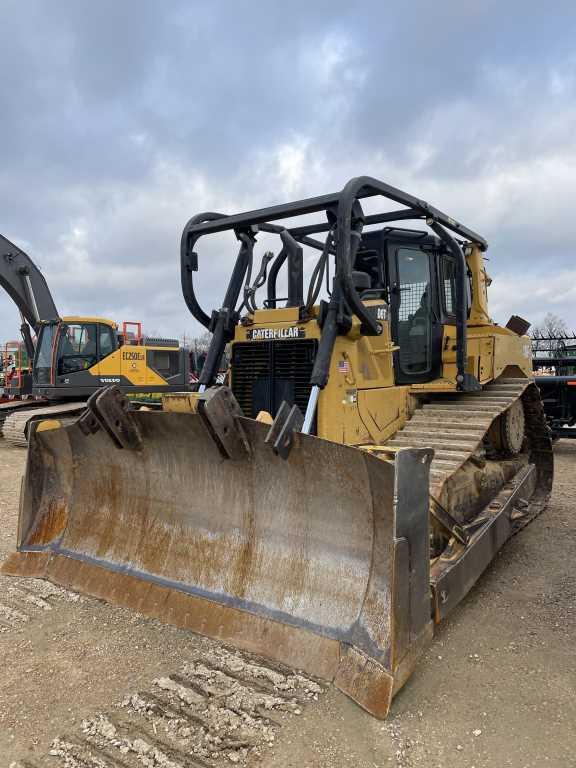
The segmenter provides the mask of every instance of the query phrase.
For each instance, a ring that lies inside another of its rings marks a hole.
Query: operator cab
[[[96,363],[113,352],[117,347],[117,337],[113,327],[103,323],[75,321],[77,322],[68,322],[61,326],[59,336],[57,356],[57,375],[64,375],[91,368]]]
[[[34,383],[38,385],[48,385],[54,382],[54,376],[63,376],[89,369],[116,350],[119,342],[115,324],[99,318],[63,318],[60,322],[44,324],[40,331],[34,368]]]
[[[442,343],[445,325],[456,325],[456,295],[457,265],[455,257],[449,253],[438,238],[425,232],[394,228],[390,227],[364,234],[354,265],[355,274],[359,273],[369,277],[371,291],[381,290],[389,306],[392,340],[400,347],[394,356],[396,382],[402,384],[427,382],[441,375],[442,356]]]
[[[454,339],[456,335],[456,292],[458,269],[457,259],[439,238],[427,232],[394,227],[386,227],[379,230],[363,232],[352,270],[352,281],[361,301],[379,299],[388,305],[392,340],[400,349],[394,353],[395,382],[399,384],[412,384],[428,382],[442,375],[442,347],[445,336],[444,326],[454,326]],[[302,262],[293,244],[287,255],[281,252],[271,270],[268,279],[268,300],[263,303],[266,308],[278,308],[283,300],[287,306],[304,306],[307,312],[319,296],[321,283],[329,269],[327,265],[328,247],[319,257],[308,287],[307,300],[303,299]],[[276,280],[279,267],[288,258],[288,298],[284,300],[276,297]],[[250,290],[251,308],[255,307],[254,299],[256,287],[263,282],[257,280]],[[467,307],[471,305],[470,279],[468,282]],[[265,275],[264,266],[260,274]],[[291,244],[285,241],[285,248]]]

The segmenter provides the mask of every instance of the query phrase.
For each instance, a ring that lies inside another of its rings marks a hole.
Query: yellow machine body
[[[393,698],[409,676],[438,623],[464,597],[507,539],[543,509],[552,484],[552,451],[538,392],[532,381],[529,339],[489,319],[482,238],[426,203],[364,176],[338,194],[231,217],[210,213],[191,219],[182,236],[182,290],[191,312],[214,332],[198,391],[166,393],[162,412],[130,411],[118,388],[103,389],[77,423],[62,427],[55,421],[32,432],[21,502],[17,552],[6,561],[3,572],[42,577],[274,659],[330,681],[376,717],[386,717]],[[242,244],[222,308],[210,317],[202,310],[189,284],[198,265],[197,238],[231,228]],[[363,217],[358,201],[378,194],[404,203],[417,218],[426,217],[438,238],[386,228],[360,240],[363,223],[391,221],[391,215]],[[399,368],[402,351],[415,349],[412,364],[426,348],[420,319],[441,317],[434,336],[434,375],[409,377]],[[267,252],[253,286],[247,282],[257,228],[281,235],[283,246],[266,279]],[[382,267],[403,258],[407,273],[416,274],[414,258],[403,242],[435,264],[428,283],[402,284]],[[322,251],[304,300],[301,242]],[[288,231],[272,222],[324,210],[328,221]],[[337,266],[329,303],[316,302],[327,261],[333,255]],[[288,306],[278,306],[275,283],[280,266],[288,260]],[[227,387],[213,385],[227,343],[231,360]],[[267,308],[257,308],[254,296],[267,279]],[[469,238],[462,251],[446,231]],[[405,326],[398,331],[401,302],[412,307],[401,316]],[[458,281],[459,289],[447,301],[447,289]],[[122,364],[123,346],[109,365]],[[233,314],[243,288],[243,311]],[[313,238],[327,230],[325,245]]]
[[[392,342],[390,323],[384,321],[382,335],[365,337],[361,332],[359,318],[353,317],[349,334],[337,337],[332,358],[328,383],[319,395],[317,436],[331,441],[358,446],[383,443],[402,427],[414,409],[415,403],[411,395],[457,391],[456,370],[456,326],[445,326],[442,344],[442,368],[440,377],[422,384],[395,385],[393,354],[399,348]],[[484,385],[496,379],[508,370],[529,378],[532,372],[531,342],[528,336],[519,336],[511,330],[494,324],[487,314],[487,287],[489,282],[478,247],[471,249],[467,257],[468,268],[472,276],[473,296],[468,326],[467,372],[475,376]],[[321,329],[315,319],[300,323],[298,308],[260,309],[237,326],[233,344],[255,340],[295,338],[294,328],[301,330],[298,338],[320,339]],[[375,306],[379,302],[367,301],[366,306]],[[232,369],[232,385],[234,389],[234,373]]]

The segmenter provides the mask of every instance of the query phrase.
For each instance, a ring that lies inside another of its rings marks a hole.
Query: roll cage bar
[[[361,176],[350,180],[340,192],[233,215],[210,212],[200,213],[190,219],[184,228],[181,241],[181,279],[183,295],[190,312],[201,324],[213,332],[213,338],[199,382],[202,390],[214,382],[225,343],[232,339],[242,306],[250,304],[246,301],[237,308],[243,284],[248,285],[251,273],[253,248],[257,231],[279,234],[284,245],[272,264],[268,281],[268,300],[275,301],[276,276],[284,261],[288,258],[288,306],[301,306],[301,270],[302,244],[323,251],[320,260],[334,253],[336,266],[330,301],[321,319],[322,334],[311,380],[313,387],[321,389],[327,384],[329,363],[336,336],[348,331],[353,313],[360,319],[363,333],[378,336],[382,330],[380,323],[363,303],[354,283],[354,263],[363,228],[370,225],[407,220],[424,220],[455,258],[457,267],[456,306],[457,349],[457,383],[460,390],[478,389],[477,381],[466,373],[466,328],[468,308],[466,259],[456,236],[475,244],[483,251],[487,249],[487,242],[483,237],[425,201],[371,177]],[[201,306],[195,294],[193,273],[198,271],[198,255],[194,248],[202,236],[233,230],[241,245],[221,309],[208,315]],[[378,196],[405,206],[400,210],[364,215],[360,200]],[[285,226],[272,222],[322,212],[326,215],[323,221],[302,226]],[[328,232],[325,243],[311,236]],[[264,284],[261,273],[256,281]]]

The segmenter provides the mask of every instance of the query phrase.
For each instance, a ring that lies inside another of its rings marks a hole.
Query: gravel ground
[[[572,569],[576,558],[576,442],[560,441],[556,447],[556,476],[552,502],[547,512],[509,543],[466,600],[444,625],[407,685],[395,701],[388,721],[376,722],[334,689],[327,690],[286,670],[256,662],[197,636],[37,581],[0,578],[0,768],[136,768],[189,768],[240,763],[263,768],[299,766],[305,768],[376,767],[479,768],[568,768],[576,765],[576,578]],[[24,465],[25,452],[0,444],[0,560],[14,545],[19,484]],[[193,757],[183,758],[184,746]]]

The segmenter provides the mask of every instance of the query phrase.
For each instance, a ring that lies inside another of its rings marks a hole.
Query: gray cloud
[[[339,188],[350,176],[370,172],[429,200],[485,234],[489,240],[495,314],[501,322],[514,310],[536,320],[551,308],[576,326],[574,261],[570,222],[576,163],[576,9],[568,1],[528,12],[524,2],[417,2],[390,10],[377,0],[359,6],[345,2],[240,3],[145,0],[110,1],[62,0],[58,3],[7,1],[2,10],[3,77],[0,83],[0,231],[27,249],[45,272],[62,312],[106,314],[117,319],[143,319],[149,329],[177,335],[194,327],[179,293],[178,246],[181,229],[188,217],[201,209],[239,210]],[[212,247],[202,279],[206,305],[217,303],[234,249]],[[9,299],[0,297],[0,338],[16,335],[18,320]]]

